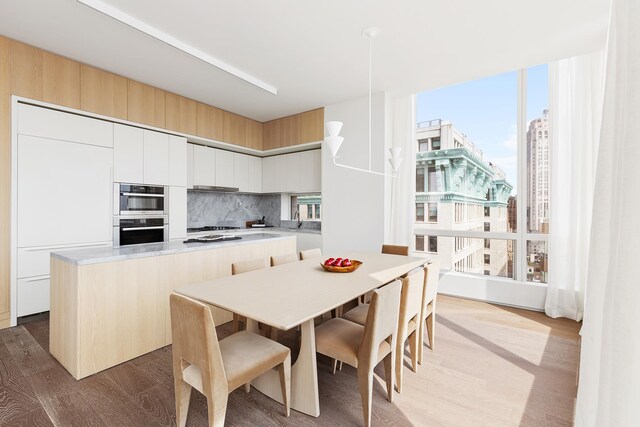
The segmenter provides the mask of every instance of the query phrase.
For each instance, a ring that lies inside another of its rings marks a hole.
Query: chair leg
[[[435,312],[433,312],[427,317],[426,321],[428,338],[430,350],[434,351],[434,343],[435,321]]]
[[[239,317],[241,317],[237,314],[233,313],[232,328],[232,333],[237,333],[239,330]]]
[[[336,369],[338,361],[337,359],[333,359],[332,364],[332,372],[335,376],[336,370]]]
[[[395,360],[393,351],[390,352],[383,360],[384,369],[385,373],[385,379],[387,391],[388,396],[387,397],[389,402],[393,401],[394,374],[395,370],[394,369],[394,362]]]
[[[286,416],[289,417],[290,415],[290,404],[291,364],[291,358],[290,353],[283,363],[278,367],[281,386],[283,401],[285,408]]]
[[[421,322],[419,322],[419,327],[417,332],[419,336],[418,341],[418,361],[417,359],[418,364],[422,365],[423,360],[424,346],[424,337],[426,322],[425,320],[421,320]]]
[[[408,338],[411,358],[411,363],[413,372],[417,372],[418,347],[418,341],[419,331],[415,330]]]
[[[363,366],[357,368],[358,380],[358,384],[362,402],[364,420],[365,427],[369,427],[371,423],[372,389],[373,385],[373,371],[367,367]]]
[[[185,427],[186,423],[192,387],[186,382],[179,378],[175,378],[174,383],[175,393],[176,415],[176,425],[179,427]]]
[[[406,338],[402,335],[398,335],[398,338],[396,342],[395,354],[395,377],[396,391],[400,394],[402,390],[403,370],[404,352],[405,340]]]
[[[222,395],[216,395],[207,397],[208,413],[208,421],[209,427],[224,427],[225,422],[228,396],[227,392]]]

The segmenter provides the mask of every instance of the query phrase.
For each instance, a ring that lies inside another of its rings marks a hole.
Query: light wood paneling
[[[80,109],[116,118],[127,119],[127,79],[123,77],[110,73],[85,65],[81,65],[80,72],[81,83],[80,84],[80,96],[81,101]]]
[[[197,103],[197,135],[206,138],[218,141],[223,141],[224,134],[223,131],[224,124],[223,115],[223,111],[215,107],[200,103]]]
[[[278,122],[275,120],[263,123],[263,150],[269,150],[277,147],[275,145],[276,133],[277,135],[276,129]]]
[[[184,97],[172,93],[166,92],[166,128],[172,130],[192,135],[197,135],[197,103],[194,101]]]
[[[250,119],[246,119],[246,147],[258,150],[263,150],[263,124],[259,122]]]
[[[242,146],[245,146],[246,142],[246,118],[223,110],[223,141],[229,143]]]
[[[41,50],[36,48],[16,41],[12,41],[11,46],[11,94],[39,100],[43,99],[43,54]]]
[[[161,128],[165,128],[165,91],[132,80],[128,80],[127,110],[128,120]]]
[[[74,377],[78,378],[79,360],[78,324],[78,283],[77,266],[52,258],[50,271],[51,275],[51,307],[56,307],[56,310],[50,310],[50,329],[49,334],[50,352]]]
[[[324,108],[321,108],[309,111],[300,114],[300,138],[302,143],[321,141],[324,139]]]
[[[72,108],[79,109],[81,104],[80,99],[80,63],[44,51],[42,52],[43,60],[43,101]]]
[[[10,244],[9,240],[10,230],[11,154],[10,118],[11,68],[11,44],[10,40],[0,36],[0,237],[0,328],[9,326],[10,294]]]

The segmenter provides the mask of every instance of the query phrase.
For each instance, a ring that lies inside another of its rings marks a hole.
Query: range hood
[[[191,188],[190,191],[209,192],[238,192],[240,188],[232,187],[213,186],[201,185],[194,185],[192,190]]]

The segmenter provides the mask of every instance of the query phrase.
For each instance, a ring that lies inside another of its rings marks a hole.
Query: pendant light
[[[371,164],[372,158],[372,76],[372,40],[379,32],[378,28],[373,27],[365,29],[362,33],[363,37],[369,38],[369,90],[368,113],[369,134],[368,135],[368,169],[360,168],[343,164],[337,162],[337,154],[344,140],[339,134],[344,124],[339,121],[327,121],[325,125],[327,135],[324,139],[325,145],[330,151],[334,165],[358,171],[385,176],[395,177],[402,161],[400,157],[401,151],[401,147],[393,147],[389,149],[390,156],[389,160],[393,173],[389,174],[372,170]]]

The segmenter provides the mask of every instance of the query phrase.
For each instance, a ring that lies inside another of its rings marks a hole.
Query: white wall
[[[329,256],[338,256],[342,250],[362,250],[379,251],[383,242],[385,222],[385,188],[384,177],[338,167],[333,164],[329,150],[322,149],[322,205],[324,210],[322,219],[323,253]],[[336,120],[344,123],[341,134],[345,139],[338,153],[338,162],[357,167],[368,169],[368,96],[332,105],[326,106],[324,112],[326,122]],[[386,106],[387,96],[383,93],[377,93],[372,96],[372,169],[376,171],[384,171],[386,128]]]

